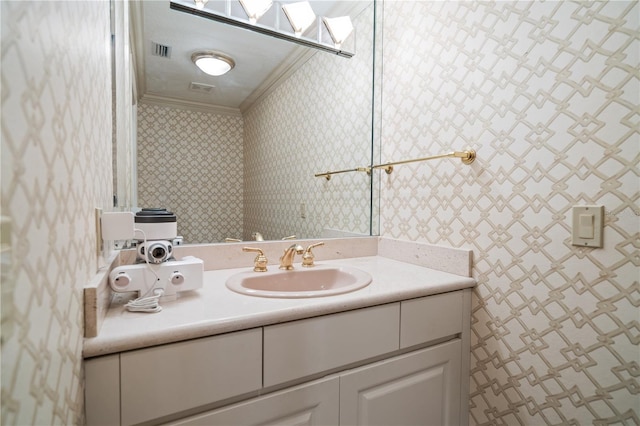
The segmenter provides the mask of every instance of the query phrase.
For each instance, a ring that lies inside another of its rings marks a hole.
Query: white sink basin
[[[297,269],[288,271],[276,269],[263,272],[246,271],[233,275],[227,280],[226,285],[231,291],[252,296],[278,298],[301,298],[322,297],[351,292],[367,286],[371,283],[372,277],[367,273],[356,268],[344,266],[317,265],[310,268],[297,267]]]

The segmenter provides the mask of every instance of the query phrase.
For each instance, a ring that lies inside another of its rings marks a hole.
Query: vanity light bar
[[[391,174],[393,171],[393,166],[398,165],[416,162],[419,162],[443,158],[460,158],[464,164],[470,164],[474,162],[476,157],[476,153],[475,150],[467,150],[463,151],[458,151],[426,157],[420,158],[387,163],[376,165],[369,167],[360,167],[353,169],[349,169],[337,171],[331,171],[323,173],[314,174],[315,177],[324,177],[330,181],[331,175],[349,172],[366,172],[367,174],[371,174],[371,170],[376,169],[384,169],[387,174]]]
[[[292,34],[267,27],[257,23],[253,24],[246,20],[239,19],[232,16],[223,15],[211,10],[203,9],[199,9],[196,7],[183,4],[176,1],[170,1],[170,9],[183,12],[215,21],[242,28],[273,37],[331,53],[347,58],[353,57],[354,53],[304,37],[298,37]]]

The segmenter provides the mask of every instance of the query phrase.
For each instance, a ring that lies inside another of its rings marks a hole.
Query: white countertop
[[[109,310],[97,337],[85,338],[83,356],[86,358],[246,329],[403,300],[472,287],[476,284],[474,279],[377,256],[363,257],[315,262],[321,264],[350,265],[370,273],[374,281],[368,286],[350,293],[324,297],[296,299],[283,299],[256,297],[239,294],[227,289],[225,282],[232,275],[252,268],[242,268],[205,271],[203,288],[181,294],[177,300],[161,303],[163,310],[158,313],[138,313],[126,311],[122,305],[114,304]],[[299,263],[293,266],[300,267]]]

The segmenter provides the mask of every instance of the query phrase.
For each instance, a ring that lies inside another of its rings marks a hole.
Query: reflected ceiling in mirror
[[[226,108],[240,110],[246,109],[280,79],[293,71],[314,52],[291,42],[185,13],[171,9],[171,3],[183,4],[187,7],[194,3],[189,0],[173,1],[138,1],[132,3],[133,37],[136,67],[136,82],[141,97],[149,101],[176,100],[195,104],[214,105],[222,110]],[[194,66],[190,58],[193,53],[204,50],[222,53],[232,58],[236,65],[232,73],[227,74],[224,79],[212,79]],[[332,17],[344,14],[355,17],[372,5],[370,1],[341,1],[311,0],[311,4],[319,17],[326,16]],[[203,11],[219,9],[228,3],[242,10],[239,1],[211,0],[205,4]],[[278,6],[288,2],[274,2],[273,10]],[[267,13],[261,20],[274,19]],[[361,52],[367,56],[371,52]]]

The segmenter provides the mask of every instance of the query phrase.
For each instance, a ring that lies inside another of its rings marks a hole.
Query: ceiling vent
[[[171,54],[171,47],[169,46],[163,45],[152,41],[151,44],[151,51],[153,56],[157,56],[166,58],[170,58]]]
[[[215,88],[215,86],[202,83],[191,82],[189,88],[189,90],[194,91],[200,93],[209,94],[214,92]]]

